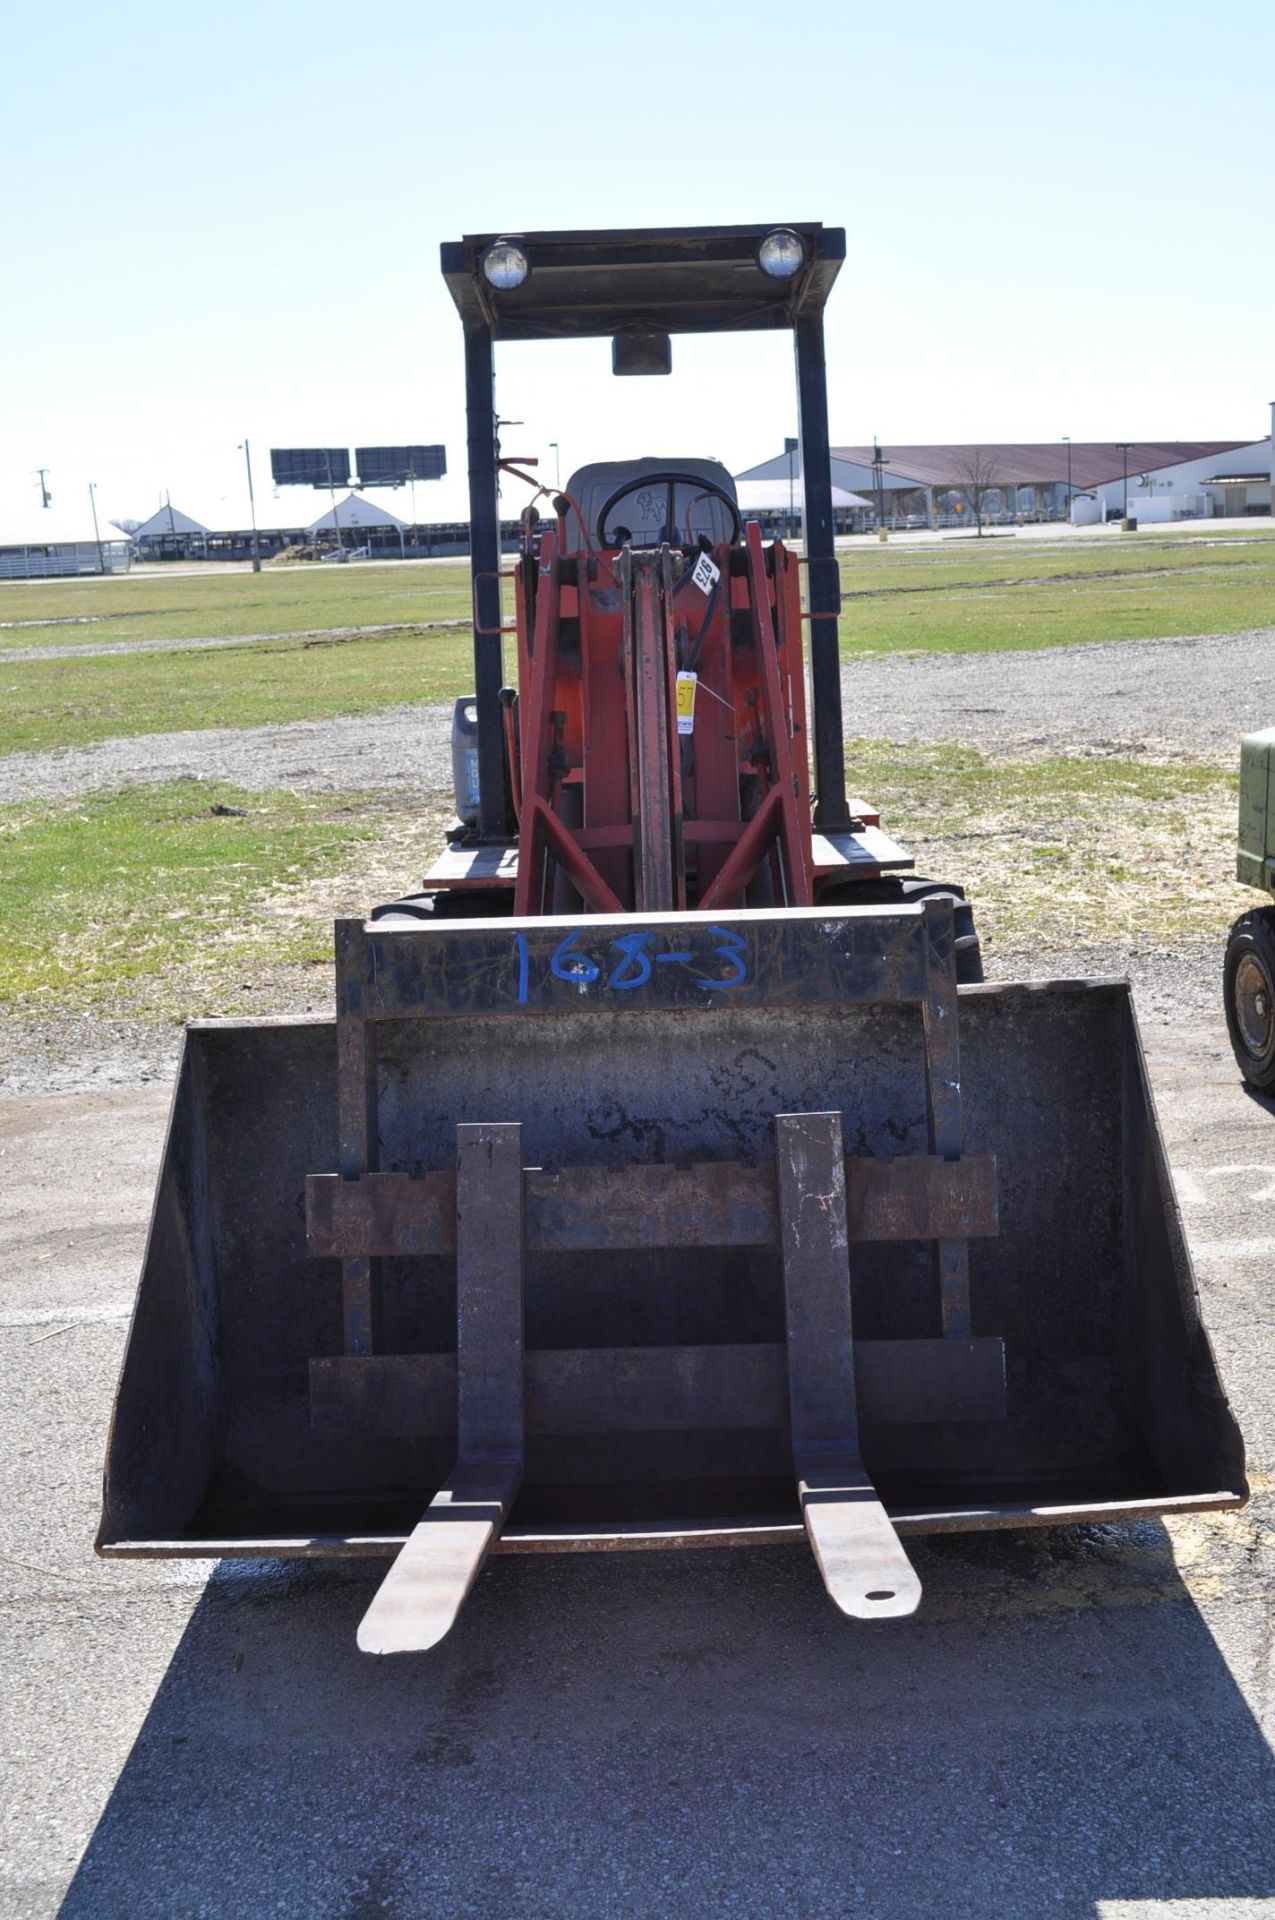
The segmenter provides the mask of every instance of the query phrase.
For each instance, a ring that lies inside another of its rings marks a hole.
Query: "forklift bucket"
[[[1203,1326],[1126,982],[1086,981],[965,988],[955,989],[951,903],[532,921],[339,922],[336,1019],[197,1023],[188,1028],[154,1213],[108,1446],[99,1551],[106,1555],[384,1555],[395,1559],[358,1636],[376,1653],[432,1646],[448,1630],[487,1553],[809,1540],[836,1604],[861,1619],[912,1612],[921,1590],[905,1552],[908,1535],[1234,1506],[1246,1498],[1243,1451]]]

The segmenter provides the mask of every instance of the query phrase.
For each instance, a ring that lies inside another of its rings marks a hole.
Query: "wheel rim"
[[[1255,1058],[1261,1058],[1270,1052],[1275,1041],[1275,991],[1265,969],[1252,954],[1246,953],[1240,958],[1235,977],[1235,1002],[1237,1023],[1243,1043],[1248,1053]]]

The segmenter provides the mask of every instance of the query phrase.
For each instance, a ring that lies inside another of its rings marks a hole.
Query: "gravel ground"
[[[450,705],[398,706],[376,715],[238,729],[218,728],[110,739],[84,746],[0,757],[0,805],[28,799],[54,799],[131,782],[166,781],[186,777],[214,777],[249,789],[284,788],[334,790],[420,787],[437,793],[450,785]]]
[[[972,745],[996,748],[1166,752],[1233,759],[1241,735],[1275,723],[1275,704],[1268,687],[1275,626],[1223,635],[1198,635],[1034,650],[876,657],[842,667],[846,734],[902,740],[958,739]]]
[[[957,738],[971,745],[1016,750],[1151,751],[1232,758],[1240,735],[1272,722],[1272,700],[1266,689],[1275,626],[1222,636],[1194,636],[1012,652],[873,657],[843,667],[846,734],[905,740]],[[214,775],[251,789],[278,786],[317,789],[416,787],[438,792],[450,784],[450,705],[398,706],[373,717],[299,722],[241,730],[214,729],[111,739],[87,746],[0,758],[0,804],[61,796],[122,783]]]

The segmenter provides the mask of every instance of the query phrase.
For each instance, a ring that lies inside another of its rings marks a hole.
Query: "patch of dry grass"
[[[1005,760],[953,743],[921,746],[852,742],[848,755],[853,789],[881,808],[884,826],[915,854],[918,871],[963,883],[972,897],[985,947],[1048,950],[1106,943],[1167,945],[1220,938],[1232,919],[1256,898],[1235,881],[1238,782],[1235,772],[1208,763],[1074,755]]]

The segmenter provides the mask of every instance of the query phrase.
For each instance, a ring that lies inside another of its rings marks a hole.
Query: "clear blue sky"
[[[39,509],[32,469],[48,463],[60,505],[97,480],[106,515],[148,514],[164,489],[202,518],[241,524],[247,509],[236,442],[252,437],[263,523],[319,509],[315,496],[270,497],[268,446],[445,440],[454,475],[417,495],[421,515],[464,510],[460,329],[437,271],[439,241],[486,229],[810,219],[846,226],[849,256],[828,311],[833,441],[1260,436],[1275,389],[1272,78],[1275,6],[1255,0],[1210,9],[1196,0],[864,4],[538,5],[262,0],[187,8],[18,1],[6,25],[0,360],[0,532]],[[771,455],[794,428],[791,367],[786,341],[677,341],[671,381],[612,382],[606,344],[506,350],[498,365],[500,410],[527,423],[505,437],[508,450],[545,455],[556,438],[564,464],[637,453],[714,453],[736,469]]]

